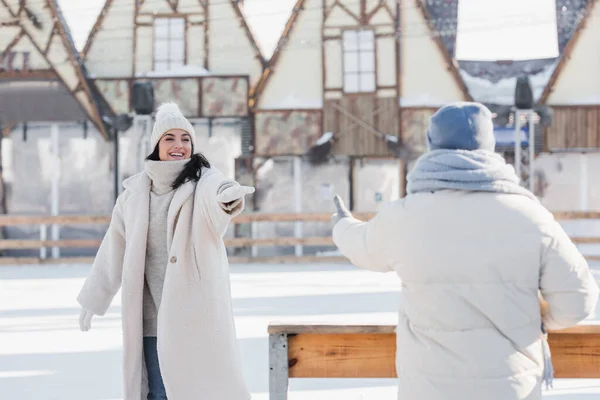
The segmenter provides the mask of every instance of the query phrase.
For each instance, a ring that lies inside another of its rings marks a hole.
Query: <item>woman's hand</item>
[[[217,201],[224,204],[231,203],[244,197],[245,195],[254,193],[256,188],[247,186],[234,185],[226,188],[221,192],[217,196]]]
[[[79,318],[79,323],[80,329],[83,333],[91,329],[91,321],[94,314],[90,311],[82,307]]]
[[[220,204],[222,209],[228,214],[232,214],[241,203],[243,198],[245,195],[254,193],[255,189],[254,187],[245,186],[241,186],[237,184],[233,184],[223,188],[217,195],[217,200]]]

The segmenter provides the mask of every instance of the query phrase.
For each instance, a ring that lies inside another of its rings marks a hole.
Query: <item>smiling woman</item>
[[[99,249],[91,272],[78,297],[81,307],[80,328],[84,331],[90,330],[92,315],[104,315],[117,291],[122,287],[124,369],[125,399],[179,399],[198,398],[246,400],[250,397],[242,375],[231,306],[228,261],[222,237],[230,221],[244,209],[244,196],[255,190],[227,179],[194,148],[195,138],[194,129],[175,103],[165,103],[158,108],[150,141],[154,152],[147,158],[145,170],[124,182],[125,190],[117,201],[108,231]]]

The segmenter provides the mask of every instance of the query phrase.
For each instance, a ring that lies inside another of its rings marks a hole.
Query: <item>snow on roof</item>
[[[474,100],[479,102],[503,105],[513,105],[517,78],[518,76],[503,78],[494,82],[487,79],[473,76],[461,69],[460,72]],[[547,64],[539,73],[529,75],[531,85],[533,90],[534,100],[539,99],[557,64],[556,59],[552,62]]]
[[[152,71],[145,73],[137,73],[135,77],[144,78],[160,77],[162,78],[171,77],[175,78],[176,77],[204,76],[209,75],[216,75],[205,69],[205,68],[193,65],[183,65],[164,71]]]

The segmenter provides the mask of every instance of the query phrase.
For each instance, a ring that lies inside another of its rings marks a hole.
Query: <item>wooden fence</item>
[[[40,257],[0,257],[0,264],[17,264],[60,263],[77,262],[88,263],[93,260],[89,257],[56,257],[48,258],[45,251],[49,248],[98,248],[101,243],[101,239],[71,239],[49,240],[46,236],[46,228],[50,226],[73,225],[108,225],[110,221],[110,216],[98,215],[72,215],[50,216],[16,215],[0,215],[0,227],[19,226],[40,226],[40,239],[8,239],[0,240],[0,250],[40,249]],[[262,246],[334,246],[332,236],[314,237],[289,237],[255,238],[244,237],[225,239],[225,247],[232,248]],[[237,216],[231,223],[238,224],[246,224],[256,222],[330,222],[332,213],[248,213]],[[235,257],[230,257],[230,263],[249,263],[253,262],[268,263],[320,262],[346,262],[347,258],[338,256],[281,256],[259,257]],[[600,220],[600,212],[554,212],[555,218],[562,221],[571,220],[596,219]],[[600,244],[600,237],[572,237],[573,242],[577,244]],[[367,220],[373,217],[374,213],[354,213],[355,217],[362,220]],[[600,260],[600,256],[589,256],[587,260]]]

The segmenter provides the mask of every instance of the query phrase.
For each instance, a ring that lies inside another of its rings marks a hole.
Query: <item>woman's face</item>
[[[186,131],[179,129],[171,129],[164,134],[158,143],[159,151],[159,157],[161,161],[174,161],[187,159],[191,158],[192,152],[192,144],[190,135]]]

